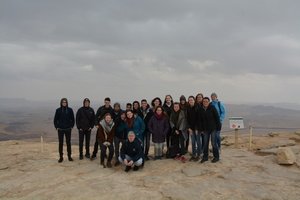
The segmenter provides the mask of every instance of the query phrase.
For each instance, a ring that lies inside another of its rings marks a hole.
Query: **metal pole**
[[[238,148],[238,129],[235,129],[235,148]]]
[[[249,150],[252,150],[252,146],[253,134],[253,128],[254,127],[250,126],[250,130],[249,141]]]

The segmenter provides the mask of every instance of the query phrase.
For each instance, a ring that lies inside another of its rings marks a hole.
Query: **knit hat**
[[[219,97],[217,95],[214,91],[211,95],[211,97],[214,96],[217,98]]]

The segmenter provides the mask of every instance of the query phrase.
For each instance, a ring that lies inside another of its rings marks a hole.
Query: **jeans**
[[[163,155],[163,153],[164,143],[154,143],[154,153],[155,157],[162,157]]]
[[[144,132],[144,152],[145,156],[148,156],[149,151],[150,147],[150,141],[151,133],[149,132]]]
[[[115,158],[117,162],[119,156],[120,150],[120,142],[123,146],[124,140],[125,139],[121,139],[117,137],[114,137],[114,141],[115,153]]]
[[[96,157],[96,156],[98,152],[98,147],[99,145],[97,135],[96,133],[96,140],[95,138],[94,148],[92,156],[95,157]]]
[[[139,158],[135,163],[134,161],[134,165],[137,166],[141,166],[143,163],[143,158]],[[132,159],[130,156],[126,155],[125,154],[125,158],[127,161],[131,161]],[[120,155],[119,157],[119,161],[122,163],[124,163],[124,159],[123,161]]]
[[[58,133],[59,145],[59,153],[60,157],[63,157],[63,151],[64,135],[66,138],[67,149],[68,157],[70,157],[72,153],[71,150],[71,129],[58,129]]]
[[[211,139],[211,143],[213,150],[213,154],[214,158],[220,159],[219,158],[219,150],[215,141],[216,135],[216,131],[214,130],[215,131],[208,132],[204,132],[204,152],[203,159],[208,159],[209,142],[209,139]]]
[[[192,142],[192,153],[193,157],[200,156],[202,152],[202,138],[200,133],[196,133],[194,130],[191,136]]]
[[[217,146],[220,151],[221,148],[221,135],[220,137],[221,131],[216,131],[216,136],[215,141]]]
[[[90,142],[91,130],[79,130],[79,151],[80,155],[83,155],[83,147],[84,137],[85,139],[85,145],[86,155],[90,155],[90,149],[89,151],[90,146]]]
[[[186,141],[184,136],[181,132],[180,134],[174,134],[172,138],[172,145],[176,146],[176,149],[178,149],[178,154],[182,155],[186,154],[185,147],[185,141]]]
[[[100,161],[103,162],[104,162],[104,161],[106,154],[106,150],[109,149],[109,155],[107,161],[108,159],[108,163],[109,162],[112,160],[114,152],[114,148],[113,144],[111,144],[108,146],[105,145],[101,143],[100,146],[101,152],[101,156]]]

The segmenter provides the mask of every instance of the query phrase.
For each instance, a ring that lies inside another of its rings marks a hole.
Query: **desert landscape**
[[[298,199],[300,194],[299,188],[300,182],[300,132],[296,129],[300,118],[300,111],[267,106],[226,105],[229,111],[228,116],[243,116],[245,121],[245,129],[240,131],[237,149],[234,143],[234,131],[228,128],[228,118],[224,125],[221,156],[220,162],[216,163],[207,162],[203,164],[196,162],[188,162],[184,163],[172,159],[154,160],[147,161],[143,169],[136,172],[131,171],[126,174],[121,166],[105,169],[100,164],[99,157],[93,162],[87,159],[78,160],[78,135],[75,127],[72,131],[72,147],[74,162],[69,162],[66,158],[62,164],[57,163],[58,155],[57,136],[52,123],[55,105],[42,106],[42,105],[10,106],[6,104],[0,107],[0,154],[3,160],[0,164],[0,199],[104,199],[197,199],[238,199],[285,200]],[[252,149],[249,149],[249,124],[254,125]],[[280,148],[287,148],[293,155],[287,154],[287,157],[277,155]],[[279,164],[283,158],[288,164]],[[91,144],[95,141],[92,135]],[[153,146],[150,152],[153,156]]]

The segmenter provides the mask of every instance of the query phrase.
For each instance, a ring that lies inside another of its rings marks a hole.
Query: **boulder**
[[[271,138],[272,137],[279,136],[279,133],[277,132],[272,132],[268,134]]]
[[[279,148],[278,149],[277,154],[277,158],[278,164],[291,165],[293,165],[296,161],[296,157],[292,150],[290,149],[292,148],[285,147],[281,147]]]

